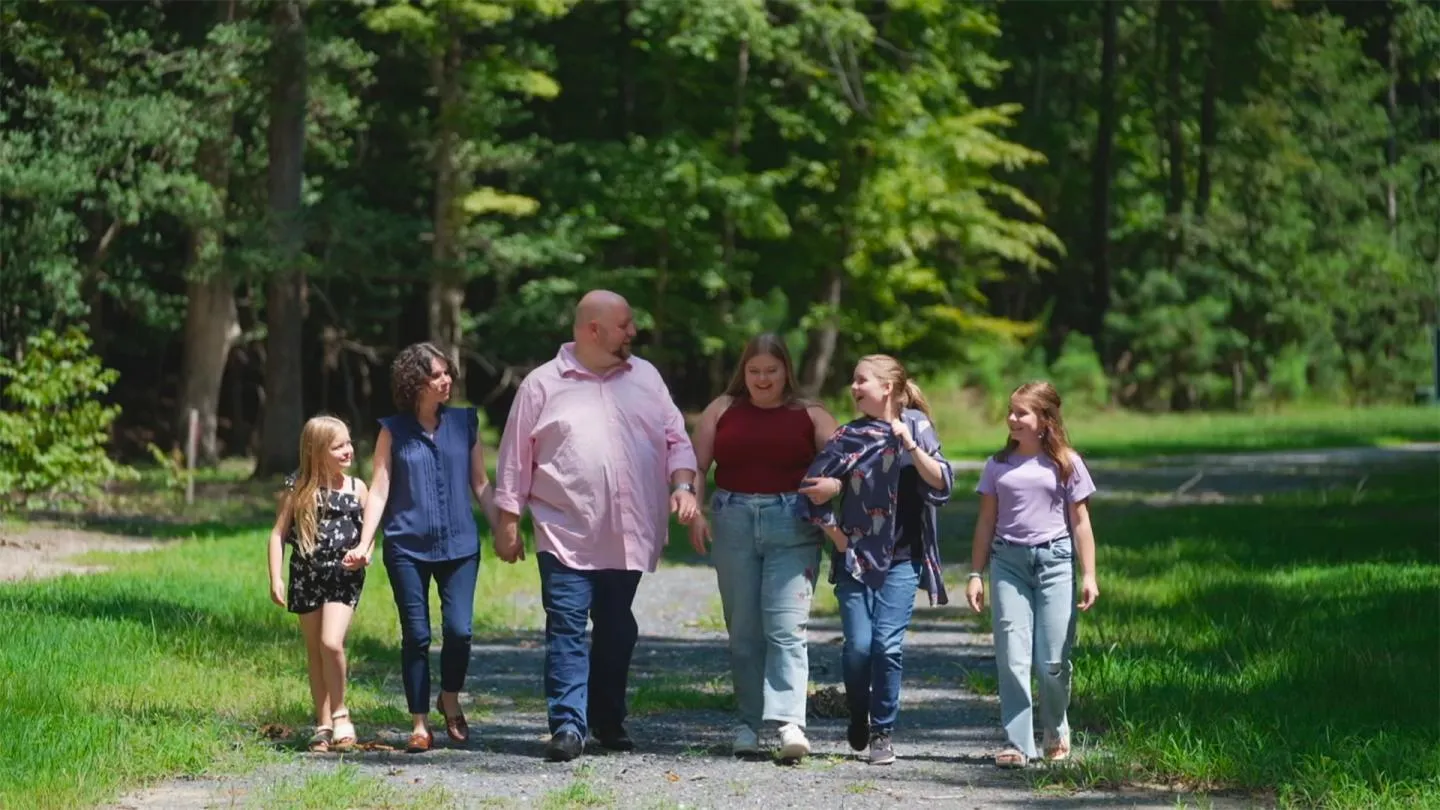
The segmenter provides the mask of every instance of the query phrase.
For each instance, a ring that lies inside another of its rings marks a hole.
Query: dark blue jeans
[[[854,579],[842,569],[837,575],[836,591],[844,634],[842,665],[848,703],[853,716],[868,713],[871,733],[891,733],[898,717],[903,661],[903,640],[913,613],[916,592],[919,584],[921,565],[920,561],[899,561],[891,568],[881,589],[873,589]]]
[[[641,576],[639,571],[570,569],[546,551],[537,554],[542,590],[542,602],[546,612],[546,648],[544,673],[549,725],[552,734],[569,727],[584,739],[591,729],[614,729],[624,722],[627,713],[626,696],[629,666],[639,631],[631,607]],[[587,617],[594,624],[590,646],[586,644]]]
[[[409,711],[413,714],[429,713],[430,707],[430,679],[429,650],[431,643],[429,592],[431,578],[435,580],[440,594],[442,626],[442,647],[440,657],[440,685],[442,691],[458,692],[463,689],[470,657],[473,609],[479,562],[479,554],[460,559],[435,562],[422,561],[394,551],[386,544],[383,555],[400,621],[402,636],[401,658],[403,683]]]

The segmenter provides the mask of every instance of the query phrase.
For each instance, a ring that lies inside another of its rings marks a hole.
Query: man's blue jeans
[[[639,631],[631,608],[642,572],[619,570],[581,570],[569,568],[548,552],[539,552],[538,561],[546,619],[545,684],[549,725],[552,735],[568,728],[585,738],[591,729],[614,730],[622,724],[627,715],[626,694],[629,666]],[[594,623],[590,645],[585,642],[587,619]]]
[[[852,717],[869,713],[871,733],[891,733],[898,715],[903,663],[902,644],[912,615],[920,577],[921,563],[917,561],[899,561],[893,565],[881,589],[872,589],[840,570],[835,590],[839,604],[844,636],[842,666],[847,698]]]

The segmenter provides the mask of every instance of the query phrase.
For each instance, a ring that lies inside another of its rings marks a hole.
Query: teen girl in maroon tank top
[[[799,517],[796,507],[805,471],[836,428],[836,421],[823,407],[798,400],[789,353],[778,336],[762,335],[749,342],[727,390],[704,410],[693,440],[698,463],[697,484],[703,484],[712,461],[718,464],[709,517],[697,517],[690,527],[692,546],[703,555],[709,542],[727,626],[732,674],[739,716],[731,751],[740,756],[760,754],[764,726],[778,727],[780,759],[793,761],[810,753],[805,731],[808,670],[806,631],[823,536]]]

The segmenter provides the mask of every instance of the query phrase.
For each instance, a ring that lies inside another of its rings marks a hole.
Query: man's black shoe
[[[553,735],[547,745],[545,750],[546,760],[553,762],[565,762],[570,761],[580,756],[583,751],[583,741],[579,734],[572,729],[566,728]]]
[[[868,712],[857,715],[852,714],[847,730],[847,740],[851,748],[856,751],[864,751],[869,744],[870,739],[869,718]]]
[[[634,742],[622,725],[610,728],[594,729],[593,735],[597,743],[602,747],[610,750],[626,752],[634,750]]]

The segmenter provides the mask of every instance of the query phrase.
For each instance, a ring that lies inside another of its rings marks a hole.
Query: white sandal
[[[1028,764],[1028,757],[1016,747],[1012,746],[1007,746],[995,756],[994,761],[995,765],[999,768],[1006,769],[1018,769],[1025,768]]]
[[[335,723],[334,739],[331,743],[332,748],[343,751],[353,748],[358,742],[355,728],[349,719],[350,715],[348,709],[332,713],[332,719]]]
[[[315,732],[307,743],[307,750],[311,752],[321,753],[325,753],[329,751],[333,740],[333,728],[329,726],[317,726]]]

